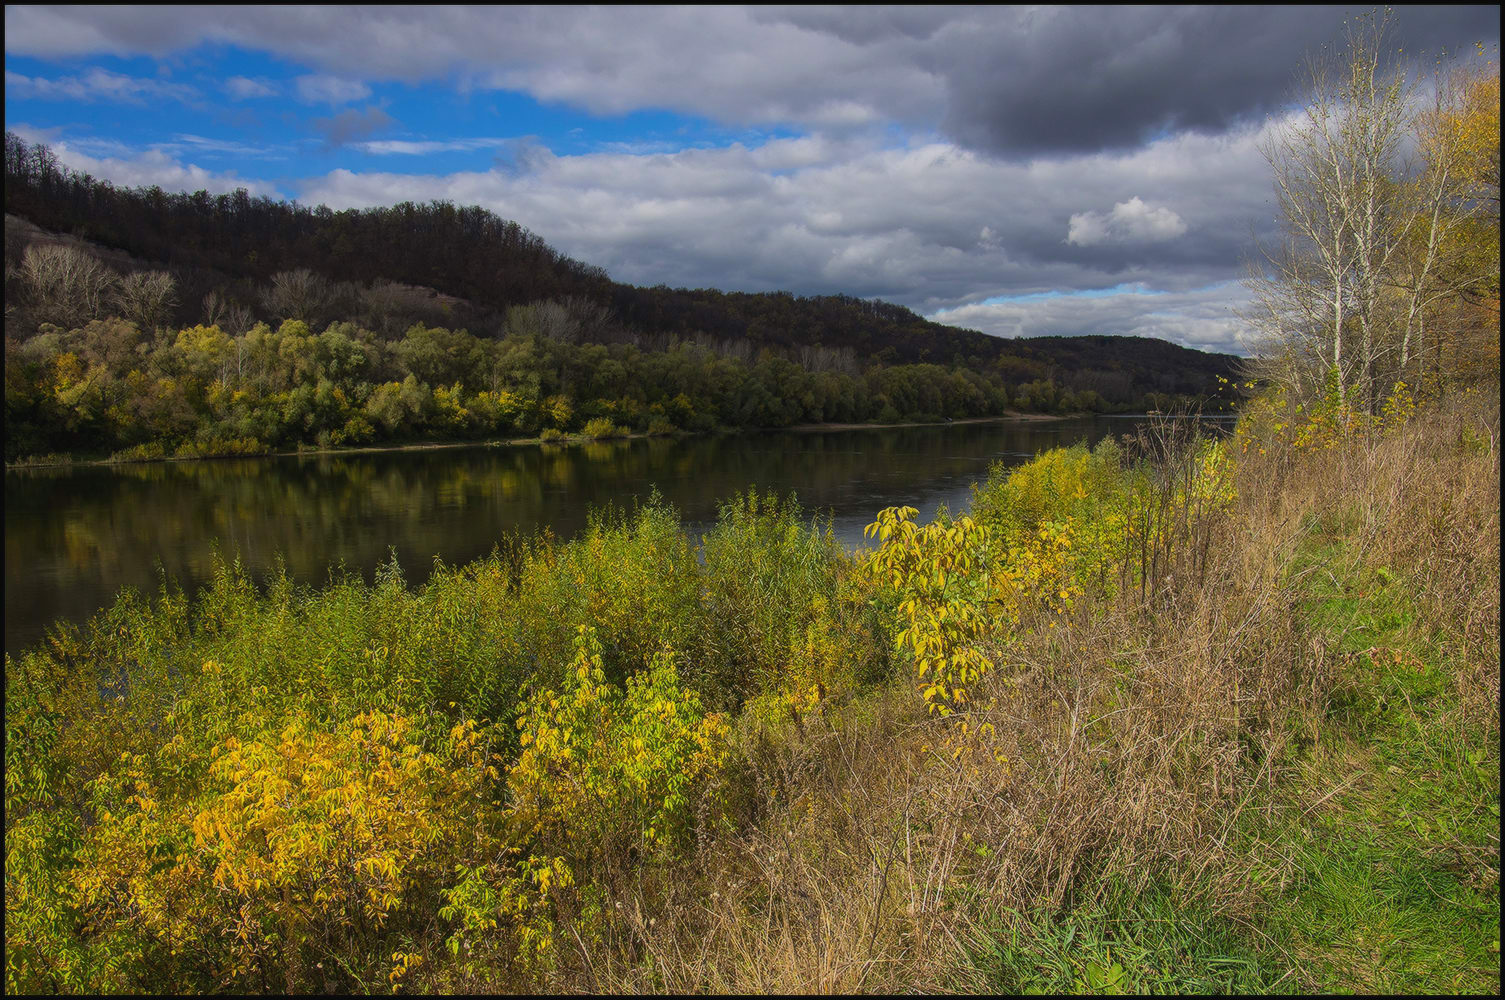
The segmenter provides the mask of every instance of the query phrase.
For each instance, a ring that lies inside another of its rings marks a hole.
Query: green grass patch
[[[1143,994],[1291,992],[1295,988],[1282,963],[1257,949],[1250,931],[1163,884],[1153,884],[1142,891],[1110,891],[1102,904],[1077,908],[1063,914],[1042,911],[1004,915],[975,935],[968,946],[975,987],[1001,994]]]
[[[1492,992],[1498,988],[1498,884],[1472,878],[1447,847],[1430,840],[1418,827],[1375,823],[1368,816],[1386,805],[1389,789],[1362,774],[1352,794],[1308,826],[1294,825],[1280,843],[1294,863],[1292,885],[1271,902],[1265,930],[1298,958],[1301,987],[1318,992]]]
[[[1294,956],[1300,988],[1320,992],[1498,992],[1499,985],[1499,739],[1464,726],[1450,679],[1455,665],[1421,616],[1402,575],[1386,567],[1365,564],[1346,540],[1331,540],[1299,556],[1298,568],[1306,570],[1302,609],[1338,663],[1335,686],[1319,742],[1301,755],[1294,780],[1277,790],[1275,808],[1251,811],[1266,820],[1248,833],[1281,874],[1265,887],[1263,932]]]

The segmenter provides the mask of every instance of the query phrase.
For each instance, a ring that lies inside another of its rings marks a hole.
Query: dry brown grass
[[[1386,484],[1389,509],[1375,520],[1379,557],[1402,568],[1414,587],[1425,619],[1437,630],[1458,666],[1455,678],[1466,715],[1483,721],[1498,737],[1500,694],[1500,429],[1498,397],[1467,397],[1418,426],[1415,433],[1393,437],[1376,454],[1377,481]]]
[[[1229,838],[1245,809],[1273,809],[1287,743],[1317,740],[1335,668],[1331,647],[1304,622],[1297,598],[1305,575],[1330,571],[1320,560],[1292,574],[1292,558],[1307,533],[1338,530],[1357,540],[1370,562],[1388,565],[1414,581],[1425,617],[1455,650],[1463,705],[1498,736],[1499,537],[1498,402],[1475,400],[1420,418],[1407,432],[1340,452],[1243,457],[1239,467],[1239,503],[1232,513],[1195,512],[1166,546],[1155,587],[1078,610],[1065,628],[1041,628],[995,649],[1000,666],[977,692],[967,735],[953,721],[927,717],[907,678],[857,701],[745,732],[732,823],[704,834],[695,866],[668,883],[638,887],[614,903],[612,930],[602,942],[577,942],[548,984],[556,989],[597,991],[884,992],[977,988],[960,958],[979,921],[1043,906],[1076,905],[1110,881],[1132,887],[1166,875],[1197,890],[1210,910],[1246,924],[1256,917],[1252,873],[1278,883],[1288,865],[1277,845],[1243,841],[1235,857]]]

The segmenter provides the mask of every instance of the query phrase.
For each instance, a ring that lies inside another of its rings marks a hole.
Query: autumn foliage
[[[1170,419],[1128,440],[1055,450],[979,484],[970,511],[920,523],[913,507],[878,512],[867,551],[848,555],[791,500],[748,494],[724,504],[719,522],[697,542],[662,503],[600,514],[577,540],[513,539],[488,558],[409,587],[393,564],[372,583],[345,576],[316,591],[277,576],[259,586],[230,564],[200,594],[125,595],[84,627],[62,626],[6,667],[6,987],[13,992],[628,989],[768,989],[812,981],[831,991],[953,981],[960,941],[1009,907],[1048,906],[1158,871],[1232,871],[1238,859],[1217,846],[1246,801],[1337,693],[1319,638],[1297,616],[1286,536],[1256,548],[1233,541],[1257,530],[1278,533],[1339,516],[1326,505],[1362,486],[1366,537],[1412,571],[1419,598],[1472,666],[1455,681],[1473,726],[1496,733],[1498,605],[1475,536],[1491,526],[1491,402],[1474,393],[1444,403],[1402,394],[1362,420],[1339,405],[1300,410],[1273,392],[1254,400],[1232,435],[1211,440]],[[1390,489],[1381,474],[1423,479],[1445,465],[1470,516],[1421,517],[1414,492]],[[1331,475],[1349,485],[1301,491],[1307,478]],[[1432,455],[1409,443],[1436,425]]]

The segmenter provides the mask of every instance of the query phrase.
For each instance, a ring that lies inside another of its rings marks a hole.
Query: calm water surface
[[[862,527],[885,505],[910,504],[927,520],[941,503],[959,511],[995,461],[1016,464],[1049,447],[1130,432],[1133,418],[1084,419],[638,440],[583,445],[453,449],[340,456],[296,457],[15,471],[5,474],[5,651],[14,654],[42,637],[48,624],[59,617],[83,622],[125,586],[155,594],[163,572],[191,591],[208,581],[215,546],[263,578],[280,554],[294,580],[318,584],[340,563],[367,576],[395,550],[409,582],[424,581],[435,557],[457,565],[487,554],[503,534],[549,528],[565,539],[584,527],[590,509],[646,498],[655,487],[694,531],[714,521],[717,503],[750,487],[796,494],[807,511],[831,515],[837,537],[850,547],[862,543]]]

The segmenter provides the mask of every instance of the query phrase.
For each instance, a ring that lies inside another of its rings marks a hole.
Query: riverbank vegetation
[[[316,333],[302,320],[285,320],[276,330],[259,323],[238,337],[201,325],[149,339],[131,322],[117,318],[95,320],[70,332],[52,328],[7,348],[7,459],[55,452],[114,453],[122,460],[264,453],[281,448],[357,446],[419,439],[468,441],[577,434],[592,438],[750,427],[786,427],[804,423],[958,419],[1002,415],[1010,406],[1061,413],[1101,405],[1101,397],[1059,392],[1049,383],[1015,385],[1012,390],[981,374],[934,365],[810,368],[779,357],[732,357],[702,344],[684,343],[656,352],[626,344],[590,344],[559,341],[526,326],[532,310],[514,310],[514,332],[495,340],[417,323],[393,341],[352,323],[334,323]]]
[[[229,564],[201,594],[126,595],[83,627],[59,625],[43,645],[7,662],[6,829],[8,990],[990,990],[1493,990],[1498,988],[1499,417],[1497,396],[1476,391],[1340,420],[1268,397],[1222,442],[1165,432],[1050,453],[979,485],[971,509],[919,527],[907,509],[876,512],[871,551],[848,556],[789,499],[734,497],[698,546],[663,504],[602,513],[577,540],[508,539],[488,558],[409,587],[393,566],[370,584],[348,576],[316,591],[277,577],[257,583]]]
[[[1002,415],[1015,410],[1056,414],[1184,404],[1192,387],[1162,377],[1166,391],[1130,390],[1129,374],[1095,388],[1066,389],[1049,374],[1029,378],[1031,368],[859,362],[852,350],[812,347],[791,351],[705,337],[613,340],[601,326],[604,314],[580,300],[512,307],[489,335],[420,322],[388,334],[370,317],[319,324],[277,315],[325,312],[297,302],[279,305],[272,325],[259,321],[239,330],[220,316],[180,329],[156,325],[127,302],[125,280],[75,247],[28,247],[19,273],[96,271],[104,286],[90,320],[71,306],[82,294],[55,295],[75,327],[8,317],[6,347],[7,461],[62,452],[130,460],[257,454],[300,446],[328,448],[414,441],[472,441],[580,433],[592,437],[792,426],[801,424],[931,422]],[[153,271],[164,293],[175,295],[172,275]],[[308,272],[273,279],[322,283]],[[1206,373],[1203,388],[1211,396],[1218,384]],[[20,293],[21,301],[42,301],[44,293]]]

